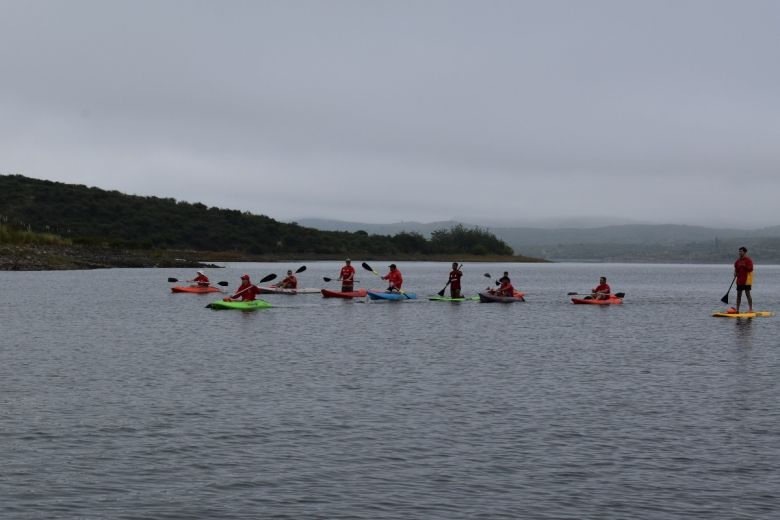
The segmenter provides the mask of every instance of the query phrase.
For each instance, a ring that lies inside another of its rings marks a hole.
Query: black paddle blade
[[[332,279],[328,277],[323,277],[323,279],[325,282],[329,282],[333,280]]]
[[[500,283],[497,279],[495,282],[496,287],[497,286],[501,285],[500,284]]]
[[[295,272],[296,273],[300,273],[306,270],[308,268],[304,265],[300,266]]]
[[[728,304],[729,297],[729,293],[727,293],[721,298],[721,302],[725,304]]]
[[[625,293],[623,292],[617,292],[619,293],[615,293],[615,297],[620,298],[622,298],[621,299],[625,297]]]
[[[570,296],[573,295],[577,295],[580,293],[574,292],[569,292],[566,294]]]
[[[230,284],[226,281],[220,281],[216,283],[218,284],[217,285],[223,286],[227,286]]]
[[[484,273],[484,275],[483,276],[487,278],[491,278],[491,275],[488,273]]]
[[[272,273],[261,279],[258,283],[264,283],[274,279],[278,276],[277,275],[273,273]]]
[[[364,262],[361,264],[363,268],[369,271],[375,272],[374,271],[371,266],[366,263],[367,262]]]
[[[178,282],[178,279],[169,277],[167,281],[170,282]]]
[[[445,290],[443,289],[441,290],[437,293],[439,295],[437,296],[443,297],[445,292]]]

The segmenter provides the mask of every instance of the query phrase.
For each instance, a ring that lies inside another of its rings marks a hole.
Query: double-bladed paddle
[[[261,284],[275,279],[278,275],[271,273],[259,281],[258,284]],[[234,299],[248,290],[252,286],[259,288],[257,284],[251,284],[249,286],[236,293],[229,298]]]
[[[217,282],[210,282],[222,286],[227,286],[230,284],[226,281],[221,281]],[[176,278],[169,277],[167,282],[175,283],[180,281]],[[194,280],[185,280],[185,282],[194,282]]]
[[[593,293],[584,293],[572,292],[568,292],[567,295],[571,296],[575,295],[592,296]],[[617,292],[619,293],[614,293],[614,296],[618,298],[624,298],[625,294],[624,292]]]

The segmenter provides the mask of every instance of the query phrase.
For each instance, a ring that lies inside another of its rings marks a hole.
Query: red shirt
[[[241,285],[236,292],[232,297],[234,299],[240,297],[244,301],[254,301],[256,295],[260,293],[259,289],[255,286],[248,282]]]
[[[592,289],[592,293],[599,293],[610,294],[611,292],[610,286],[608,284],[604,283],[597,286],[596,288]]]
[[[343,283],[343,285],[352,285],[354,281],[355,268],[350,265],[346,265],[341,268],[339,278]]]
[[[403,282],[403,278],[401,272],[397,269],[390,271],[387,275],[381,278],[388,281],[390,287],[396,288],[400,290]]]
[[[497,294],[503,296],[514,296],[514,288],[508,280],[503,280],[501,285],[497,291]]]
[[[463,274],[460,270],[454,269],[449,274],[449,279],[451,287],[455,289],[460,289],[461,285],[460,281]]]
[[[293,289],[297,288],[297,278],[293,275],[289,275],[280,282],[277,286],[283,288]]]
[[[746,255],[734,262],[734,266],[736,277],[736,281],[737,285],[746,285],[748,282],[749,274],[752,273],[754,267],[751,259]]]
[[[199,286],[208,286],[209,284],[209,278],[204,275],[197,275],[193,280],[193,282],[197,282]]]

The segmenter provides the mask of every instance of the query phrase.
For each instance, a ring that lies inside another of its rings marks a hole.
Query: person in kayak
[[[611,293],[611,289],[607,282],[606,277],[600,277],[598,286],[592,289],[591,293],[591,299],[602,300],[609,299]]]
[[[744,292],[748,302],[749,307],[748,312],[752,312],[752,298],[751,294],[753,273],[754,267],[752,260],[747,255],[747,248],[743,246],[738,249],[739,258],[734,262],[734,276],[736,280],[737,295],[736,304],[736,312],[739,313],[741,303],[742,293]]]
[[[224,298],[223,301],[236,301],[240,299],[242,301],[254,301],[256,295],[260,293],[259,289],[251,283],[249,275],[245,274],[241,276],[241,284],[234,295]]]
[[[351,265],[351,261],[348,257],[345,261],[345,265],[341,268],[340,273],[338,278],[342,283],[341,292],[352,292],[354,289],[354,281],[355,269]]]
[[[499,280],[500,285],[498,289],[495,290],[494,294],[501,296],[505,296],[510,297],[514,296],[514,292],[515,290],[511,283],[511,280],[508,275],[508,272],[504,272],[503,276]]]
[[[197,275],[194,279],[189,281],[196,283],[200,287],[206,287],[210,285],[210,281],[203,271],[197,271]]]
[[[461,291],[461,278],[463,274],[459,268],[457,262],[452,262],[452,269],[449,275],[449,279],[451,298],[462,298]]]
[[[403,284],[403,278],[401,272],[397,268],[396,264],[390,264],[389,267],[390,270],[387,275],[380,278],[388,281],[388,287],[386,292],[401,292],[402,282]]]
[[[276,284],[273,286],[284,289],[297,289],[297,279],[293,273],[291,269],[287,271],[287,276],[282,280]]]

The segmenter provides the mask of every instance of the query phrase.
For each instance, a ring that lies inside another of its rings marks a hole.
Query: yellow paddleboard
[[[745,318],[764,317],[769,317],[774,316],[775,313],[770,311],[752,311],[754,312],[740,313],[735,313],[717,312],[712,314],[713,317]]]

